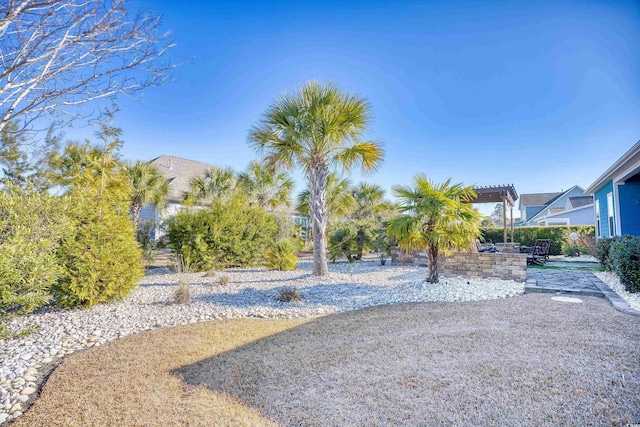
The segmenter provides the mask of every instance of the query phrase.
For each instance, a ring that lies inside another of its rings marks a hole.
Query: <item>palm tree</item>
[[[253,161],[248,165],[247,170],[238,174],[238,182],[252,202],[265,209],[275,210],[280,207],[287,207],[291,204],[290,196],[294,185],[294,181],[288,173],[277,167],[272,166],[268,166],[256,161]]]
[[[354,204],[351,216],[352,221],[356,228],[356,244],[358,249],[358,253],[355,259],[361,259],[364,251],[366,239],[373,240],[372,236],[367,236],[367,230],[378,230],[395,212],[395,206],[384,199],[385,191],[381,186],[362,182],[351,189]]]
[[[150,163],[138,161],[134,163],[125,163],[122,168],[122,172],[130,184],[132,190],[130,208],[130,215],[137,226],[142,207],[151,204],[156,208],[161,208],[166,204],[168,192],[168,181],[164,175]]]
[[[414,176],[412,186],[394,186],[393,191],[400,203],[399,210],[405,214],[392,220],[388,228],[389,235],[397,239],[399,244],[404,250],[421,249],[426,249],[428,254],[429,270],[427,281],[433,283],[438,283],[438,257],[440,253],[449,254],[453,249],[460,250],[468,248],[480,234],[480,225],[482,217],[470,203],[476,195],[472,187],[461,184],[452,184],[450,179],[443,183],[437,184],[428,179],[423,173]]]
[[[326,196],[326,205],[329,216],[333,219],[343,219],[348,217],[352,214],[355,204],[355,200],[351,191],[351,181],[347,178],[342,178],[333,172],[327,177]],[[301,192],[297,196],[297,204],[296,209],[301,215],[311,217],[311,194],[308,189]]]
[[[347,172],[354,166],[359,166],[365,171],[373,171],[382,162],[383,154],[379,143],[370,141],[362,141],[362,137],[371,119],[370,106],[365,99],[342,92],[335,85],[311,82],[302,86],[298,93],[284,95],[274,102],[264,114],[260,122],[251,129],[249,137],[250,143],[263,154],[267,164],[280,165],[286,168],[301,167],[306,177],[310,194],[312,227],[314,240],[313,275],[320,276],[328,273],[326,254],[326,231],[328,215],[327,206],[327,181],[332,166],[339,166]]]
[[[214,166],[206,171],[204,175],[194,178],[190,184],[192,190],[184,195],[185,201],[198,202],[217,200],[222,200],[230,198],[234,193],[236,189],[237,181],[236,175],[234,170],[230,168],[220,168]]]

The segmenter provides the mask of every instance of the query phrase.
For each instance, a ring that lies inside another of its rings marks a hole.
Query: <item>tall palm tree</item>
[[[438,283],[439,279],[438,270],[438,257],[441,252],[446,255],[454,249],[461,250],[470,247],[480,233],[480,224],[483,217],[472,207],[471,202],[475,196],[474,188],[460,183],[452,184],[450,179],[443,183],[437,184],[428,179],[425,174],[417,174],[413,179],[412,186],[394,186],[392,190],[395,196],[399,199],[400,205],[399,210],[405,214],[392,220],[388,228],[389,235],[397,239],[400,246],[405,250],[420,249],[426,249],[428,254],[429,270],[427,281],[433,283]]]
[[[331,219],[343,219],[348,217],[352,214],[355,204],[355,200],[351,191],[351,181],[347,178],[343,178],[332,172],[328,174],[326,190],[326,205],[328,214]],[[304,216],[311,216],[311,194],[308,189],[300,192],[297,196],[297,211]]]
[[[275,101],[264,114],[261,121],[250,130],[249,142],[263,154],[267,164],[280,165],[288,168],[301,167],[308,182],[311,204],[312,229],[314,240],[313,275],[320,276],[328,273],[326,254],[327,200],[327,180],[332,166],[339,166],[347,172],[354,166],[359,166],[365,171],[373,171],[381,163],[383,156],[380,143],[370,141],[363,141],[362,137],[371,119],[370,106],[365,99],[345,93],[333,84],[321,84],[317,82],[311,82],[302,86],[298,93],[284,95]]]
[[[237,179],[235,171],[231,168],[222,168],[214,166],[206,171],[204,175],[195,178],[190,182],[191,191],[185,195],[184,200],[194,202],[201,202],[215,200],[227,199],[233,196],[236,189]]]
[[[275,166],[269,166],[256,161],[251,161],[244,172],[238,173],[238,182],[241,187],[249,197],[252,202],[265,209],[275,210],[280,207],[288,207],[291,202],[290,198],[294,183],[289,173]]]
[[[131,193],[130,214],[135,224],[138,225],[139,218],[142,207],[151,204],[156,208],[161,208],[166,204],[169,186],[168,181],[164,175],[150,163],[138,161],[134,163],[125,163],[122,168],[122,172],[130,184],[132,192]]]

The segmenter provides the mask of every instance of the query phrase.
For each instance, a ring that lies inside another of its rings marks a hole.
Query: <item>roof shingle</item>
[[[196,177],[204,175],[206,171],[215,166],[210,164],[168,155],[162,155],[148,162],[153,165],[166,177],[169,182],[169,192],[168,197],[170,201],[181,201],[185,193],[189,191],[191,181]]]

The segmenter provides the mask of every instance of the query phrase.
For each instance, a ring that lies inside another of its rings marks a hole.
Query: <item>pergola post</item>
[[[514,243],[514,232],[513,209],[514,202],[518,199],[518,195],[512,183],[511,185],[507,185],[484,187],[477,187],[473,189],[476,195],[473,199],[465,201],[469,203],[497,203],[502,202],[503,206],[503,243],[508,244],[508,228],[506,213],[507,204],[509,205],[511,214],[510,213],[511,235],[511,243]]]
[[[511,242],[513,245],[514,241],[514,229],[513,210],[513,205],[510,205],[510,215],[511,233]]]
[[[507,243],[507,230],[506,211],[506,207],[507,197],[505,193],[503,200],[503,231],[504,237],[502,242]]]

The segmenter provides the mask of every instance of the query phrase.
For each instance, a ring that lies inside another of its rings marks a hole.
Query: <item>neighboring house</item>
[[[526,223],[544,208],[545,208],[546,204],[561,193],[535,193],[531,194],[520,194],[519,200],[520,220],[513,225],[519,226],[530,225]]]
[[[547,226],[570,225],[594,225],[593,213],[593,198],[587,195],[583,189],[576,185],[565,191],[560,193],[547,193],[521,194],[520,210],[522,221],[517,225],[524,226]]]
[[[610,237],[618,235],[640,235],[640,141],[639,141],[588,187],[585,192],[593,195],[595,202],[593,212],[595,220],[597,237]]]
[[[162,209],[156,209],[151,205],[143,207],[139,218],[143,221],[151,221],[155,225],[151,231],[151,239],[156,240],[165,234],[162,228],[163,223],[170,217],[187,207],[183,203],[183,198],[186,192],[190,191],[190,183],[196,177],[204,175],[206,171],[214,166],[210,164],[168,155],[162,155],[148,162],[157,168],[167,179],[169,183],[168,204]]]

